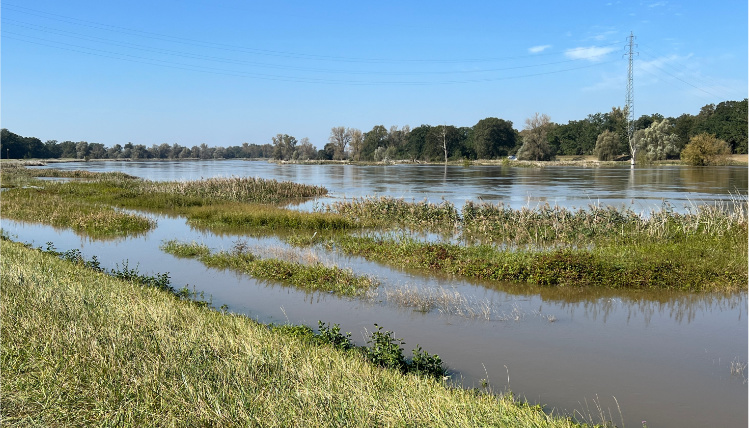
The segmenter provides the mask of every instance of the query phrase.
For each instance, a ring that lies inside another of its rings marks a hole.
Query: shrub
[[[729,155],[731,154],[731,150],[729,146],[725,141],[718,139],[715,135],[703,133],[691,138],[689,142],[683,150],[681,154],[681,160],[687,164],[697,166],[718,165],[725,164]]]

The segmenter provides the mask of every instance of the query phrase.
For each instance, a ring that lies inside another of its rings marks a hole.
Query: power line
[[[89,21],[21,6],[10,3],[3,2],[2,7],[11,11],[30,15],[52,20],[90,28],[162,41],[222,50],[296,59],[357,63],[399,63],[408,64],[431,63],[442,63],[446,64],[488,62],[504,61],[543,56],[565,54],[586,50],[590,48],[577,48],[566,50],[562,52],[550,52],[522,55],[499,57],[449,59],[445,58],[432,59],[422,58],[405,58],[407,59],[353,57],[310,54],[297,52],[281,51],[211,42],[134,29]],[[597,46],[595,47],[606,47],[618,45],[619,41]],[[5,13],[2,20],[6,20]]]

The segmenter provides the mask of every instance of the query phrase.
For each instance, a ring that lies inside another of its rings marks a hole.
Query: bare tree
[[[333,144],[335,147],[334,159],[340,160],[346,158],[346,148],[351,141],[352,137],[351,132],[351,128],[346,128],[341,126],[339,127],[333,127],[329,138],[329,142]]]

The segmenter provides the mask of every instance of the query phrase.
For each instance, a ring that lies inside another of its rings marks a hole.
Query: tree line
[[[377,125],[367,132],[341,126],[332,128],[327,143],[319,150],[306,137],[299,140],[287,134],[277,134],[269,144],[248,144],[226,147],[210,147],[204,143],[199,146],[185,147],[178,144],[145,145],[128,143],[109,147],[96,143],[51,140],[44,143],[33,137],[22,137],[2,128],[0,158],[148,159],[200,159],[271,158],[281,160],[333,160],[378,161],[388,160],[441,161],[468,159],[496,159],[510,156],[530,160],[550,160],[559,155],[595,155],[601,160],[626,159],[633,156],[640,160],[677,159],[690,141],[697,136],[710,135],[726,144],[728,153],[747,154],[747,99],[704,105],[696,115],[684,114],[675,118],[656,114],[640,116],[633,124],[633,144],[630,148],[627,110],[615,106],[609,112],[592,114],[583,119],[562,124],[553,123],[546,114],[538,114],[526,119],[522,130],[516,130],[511,121],[493,117],[481,119],[473,127],[458,127],[445,124],[433,126],[423,124],[415,128]]]

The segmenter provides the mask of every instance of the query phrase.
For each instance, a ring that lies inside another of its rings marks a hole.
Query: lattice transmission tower
[[[633,42],[635,38],[632,32],[628,38],[628,74],[626,100],[626,106],[627,134],[631,157],[631,165],[635,164],[636,147],[634,139],[634,128],[635,124],[634,105],[633,67],[633,58],[635,54],[634,48],[637,45]]]

